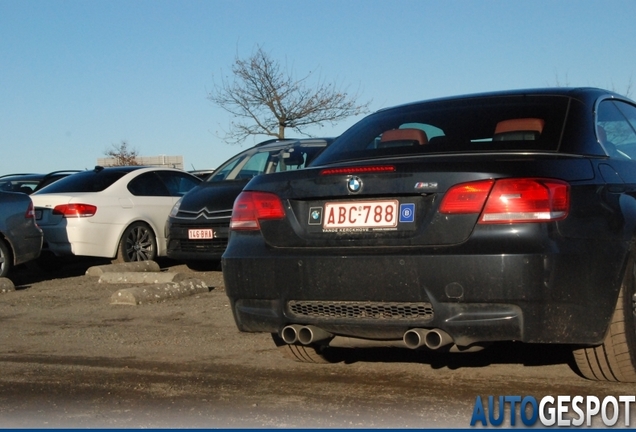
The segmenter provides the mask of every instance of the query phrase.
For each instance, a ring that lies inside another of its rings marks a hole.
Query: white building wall
[[[150,156],[146,157],[142,156],[137,157],[136,160],[139,165],[160,166],[172,167],[173,168],[184,169],[183,156],[174,156],[160,155],[158,156]],[[107,158],[97,158],[97,165],[106,167],[109,166],[114,166],[116,159],[109,157]]]

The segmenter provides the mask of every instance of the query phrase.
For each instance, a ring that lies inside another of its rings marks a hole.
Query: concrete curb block
[[[124,272],[159,272],[161,267],[154,261],[140,261],[138,262],[121,263],[106,265],[89,267],[86,272],[86,275],[91,276],[100,276],[105,273]]]
[[[136,305],[158,302],[173,298],[175,299],[201,293],[207,293],[210,291],[206,283],[199,279],[191,278],[177,282],[171,282],[163,284],[149,285],[119,290],[111,296],[111,304]]]
[[[192,276],[184,273],[164,272],[127,272],[113,273],[109,272],[102,274],[99,278],[99,283],[107,283],[111,284],[126,283],[152,284],[172,282],[179,282],[192,277]]]
[[[4,293],[12,291],[15,291],[15,287],[13,282],[9,279],[4,277],[0,277],[0,293]]]

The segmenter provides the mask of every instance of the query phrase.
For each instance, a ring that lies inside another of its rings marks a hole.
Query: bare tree
[[[632,90],[633,84],[633,79],[631,75],[629,79],[629,80],[625,87],[625,89],[623,92],[617,91],[614,87],[613,82],[612,84],[612,88],[611,90],[624,95],[624,96],[631,97]]]
[[[627,97],[631,97],[633,86],[633,78],[631,75],[626,85],[624,90],[618,89],[612,81],[610,88],[608,89],[614,92],[623,95]],[[557,73],[555,73],[555,83],[556,87],[571,87],[567,72],[565,76],[564,81],[562,81]]]
[[[115,159],[114,166],[135,166],[140,164],[137,162],[138,152],[136,149],[129,149],[127,141],[122,141],[119,146],[112,144],[112,149],[105,151],[105,155],[111,157]]]
[[[285,131],[289,128],[302,135],[309,136],[302,131],[312,125],[322,126],[326,123],[334,124],[346,117],[367,113],[370,102],[357,104],[358,94],[349,95],[345,89],[339,89],[336,84],[319,80],[315,86],[310,85],[311,72],[299,79],[295,78],[259,46],[249,58],[242,59],[237,56],[232,67],[233,81],[224,79],[208,95],[208,99],[233,115],[235,120],[231,122],[229,131],[225,132],[224,141],[231,144],[242,143],[249,135],[265,135],[281,139],[285,137]]]
[[[570,83],[567,72],[565,75],[564,81],[561,80],[558,74],[555,70],[555,83],[556,87],[569,87],[570,85]]]

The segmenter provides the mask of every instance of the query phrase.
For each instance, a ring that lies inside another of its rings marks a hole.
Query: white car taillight
[[[62,205],[59,205],[54,208],[52,212],[53,215],[61,215],[66,218],[81,218],[94,216],[97,210],[96,206],[88,204],[66,204]]]

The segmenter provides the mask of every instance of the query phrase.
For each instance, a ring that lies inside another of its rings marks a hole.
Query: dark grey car
[[[14,266],[36,259],[40,255],[43,239],[42,231],[35,222],[33,202],[30,197],[24,193],[0,192],[0,277],[6,277]]]

